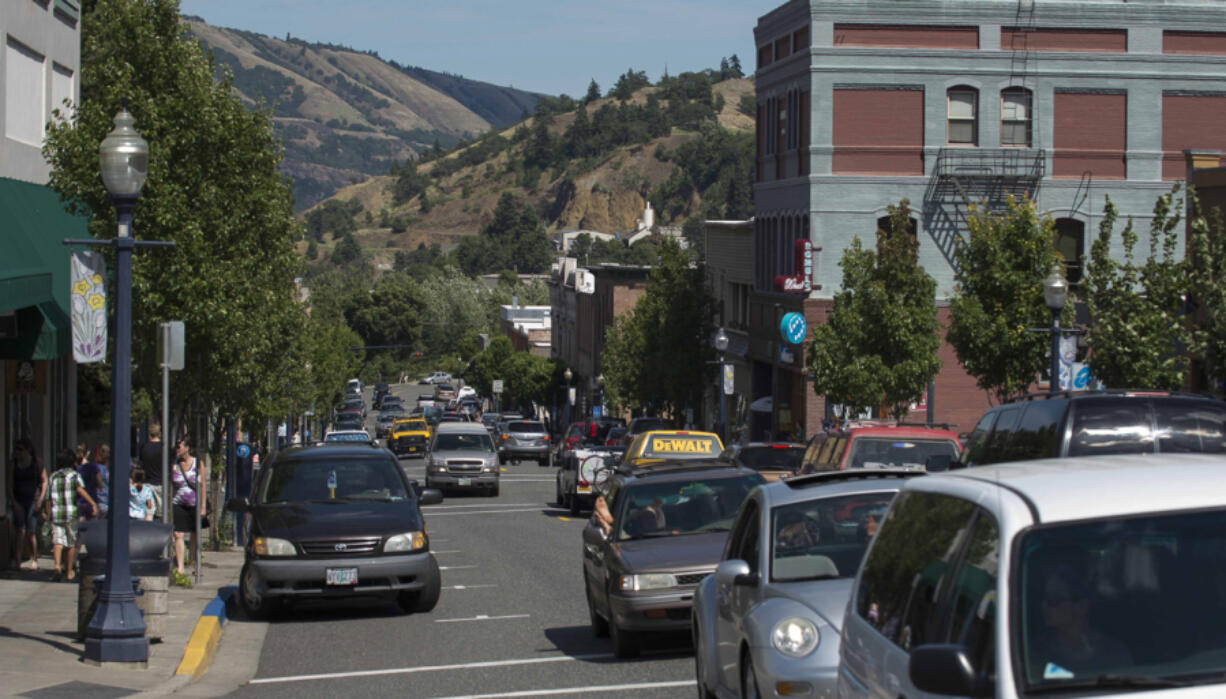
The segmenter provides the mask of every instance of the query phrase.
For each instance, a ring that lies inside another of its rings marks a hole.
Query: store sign
[[[783,315],[780,322],[780,327],[781,335],[784,341],[794,345],[800,345],[804,340],[807,333],[807,324],[804,316],[799,313],[794,312],[790,312]]]
[[[774,278],[775,290],[787,293],[810,293],[813,288],[812,280],[813,274],[813,249],[812,241],[806,238],[795,242],[795,273],[791,275],[779,275]]]

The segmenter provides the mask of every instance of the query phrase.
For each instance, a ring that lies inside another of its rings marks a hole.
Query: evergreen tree
[[[356,240],[352,233],[347,233],[340,240],[334,249],[331,258],[333,264],[339,266],[348,265],[352,263],[361,261],[363,257],[361,246]]]
[[[598,99],[600,99],[601,95],[600,87],[593,78],[590,82],[585,96],[583,100],[583,104],[586,105]]]

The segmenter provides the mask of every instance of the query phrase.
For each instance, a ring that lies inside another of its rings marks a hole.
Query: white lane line
[[[539,505],[535,507],[523,509],[491,510],[480,510],[460,512],[447,512],[429,513],[431,519],[444,516],[469,515],[478,514],[495,514],[512,513],[533,512],[550,514],[557,513],[569,513],[565,509],[543,507]]]
[[[467,569],[479,567],[476,565],[459,565],[457,566],[439,566],[439,570],[446,570]]]
[[[497,587],[493,584],[476,584],[472,585],[463,585],[445,586],[441,589],[467,590],[471,589]]]
[[[459,695],[441,699],[493,699],[500,698],[576,694],[622,691],[634,691],[663,688],[676,688],[696,685],[696,680],[681,680],[679,681],[669,681],[645,683],[561,688],[555,689],[522,690],[510,692],[474,695]]]
[[[485,615],[478,615],[474,617],[468,618],[440,619],[436,619],[434,623],[449,623],[475,621],[484,621],[510,619],[527,618],[531,615],[527,614],[513,614],[511,615],[499,615],[495,616]]]
[[[340,672],[251,679],[248,684],[266,684],[363,677],[443,671],[462,670],[584,660],[605,660],[615,657],[610,653],[569,656],[555,656],[520,659],[511,659],[457,664]]]

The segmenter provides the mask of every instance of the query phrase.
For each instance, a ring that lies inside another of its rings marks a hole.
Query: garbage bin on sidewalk
[[[137,607],[142,614],[146,627],[146,639],[159,642],[163,636],[168,608],[168,594],[170,561],[161,556],[171,536],[174,526],[164,523],[135,520],[130,523],[129,540],[130,569]],[[77,635],[84,639],[86,629],[96,610],[98,594],[105,579],[105,568],[108,546],[106,520],[95,520],[79,524],[79,535],[87,553],[79,559],[78,620]]]

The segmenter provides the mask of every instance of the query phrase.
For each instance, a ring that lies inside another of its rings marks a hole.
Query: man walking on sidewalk
[[[76,498],[81,497],[96,512],[97,504],[88,492],[76,468],[76,455],[73,450],[65,449],[57,453],[56,463],[57,469],[49,478],[49,516],[52,526],[54,572],[52,578],[53,583],[65,579],[71,582],[75,580],[74,567],[78,528],[77,523],[78,513]]]

